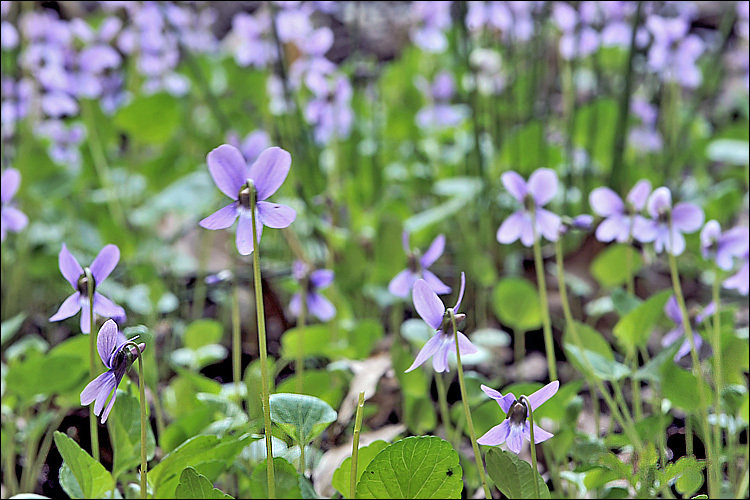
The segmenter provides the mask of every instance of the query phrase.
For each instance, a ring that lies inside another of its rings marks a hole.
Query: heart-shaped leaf
[[[187,467],[181,472],[179,483],[174,494],[176,499],[197,499],[224,500],[234,498],[213,487],[212,483],[205,476],[198,474],[193,467]]]
[[[316,437],[337,418],[337,412],[327,403],[319,398],[302,394],[281,393],[270,395],[270,406],[271,420],[276,424],[298,443],[304,446]]]
[[[533,481],[537,481],[541,498],[550,498],[550,492],[545,482],[538,472],[532,470],[531,465],[513,453],[494,447],[488,451],[486,456],[487,472],[498,488],[507,498],[512,499],[537,498]]]

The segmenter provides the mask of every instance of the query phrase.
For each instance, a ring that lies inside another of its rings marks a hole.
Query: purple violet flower
[[[695,204],[683,202],[679,203],[672,207],[671,191],[666,187],[658,187],[650,196],[647,203],[648,212],[654,218],[636,229],[640,241],[645,242],[653,241],[656,252],[660,253],[665,250],[675,256],[681,255],[685,249],[685,240],[682,233],[692,233],[696,231],[702,226],[704,219],[703,210]]]
[[[424,255],[420,255],[419,249],[412,251],[409,244],[409,233],[405,230],[402,234],[402,244],[405,252],[408,258],[408,266],[394,277],[388,285],[388,289],[390,293],[399,297],[404,298],[408,296],[417,280],[421,278],[427,282],[435,293],[440,295],[450,293],[452,289],[444,283],[434,274],[427,269],[443,254],[445,243],[445,236],[442,234],[438,235],[432,242]]]
[[[124,375],[137,356],[137,352],[134,347],[125,348],[125,343],[134,342],[138,339],[137,335],[129,340],[119,331],[115,322],[109,318],[100,329],[97,339],[97,345],[99,356],[108,370],[97,377],[88,384],[81,393],[80,398],[81,404],[85,406],[95,401],[94,413],[101,416],[101,424],[105,424],[116,399],[117,389]],[[139,343],[138,348],[142,353],[145,349],[145,343]],[[103,407],[109,398],[109,405]]]
[[[535,231],[538,239],[542,235],[550,241],[557,241],[561,220],[559,216],[541,207],[550,202],[556,194],[558,181],[557,175],[553,170],[546,168],[540,168],[533,172],[529,178],[528,184],[518,173],[513,171],[505,172],[501,177],[503,184],[513,197],[522,204],[523,208],[513,213],[502,223],[497,232],[497,241],[503,244],[509,244],[520,238],[523,245],[529,247],[533,245]],[[534,217],[531,213],[535,213],[536,232],[531,224]]]
[[[731,270],[733,263],[733,258],[742,256],[748,247],[748,240],[750,236],[748,228],[742,227],[736,227],[722,233],[720,225],[716,220],[711,220],[706,223],[700,233],[702,255],[705,260],[715,260],[718,267],[724,270]]]
[[[113,244],[106,245],[95,258],[90,267],[91,274],[94,282],[89,284],[84,270],[73,255],[68,250],[64,242],[59,255],[59,267],[62,274],[65,278],[76,291],[65,300],[54,315],[48,320],[52,322],[59,321],[70,317],[82,310],[80,322],[81,331],[85,334],[90,333],[90,314],[88,296],[88,285],[93,286],[94,313],[107,318],[125,318],[125,310],[95,290],[111,273],[119,262],[120,254],[119,248]]]
[[[227,133],[227,143],[239,149],[248,164],[252,164],[264,150],[270,147],[270,139],[268,133],[261,129],[248,133],[240,143],[239,136],[234,132]]]
[[[594,217],[588,214],[583,214],[571,218],[566,216],[561,218],[560,235],[566,234],[569,230],[588,231],[593,227]]]
[[[328,286],[333,282],[335,272],[325,269],[310,270],[309,266],[300,260],[296,260],[293,264],[293,275],[298,283],[306,285],[305,295],[307,311],[313,314],[322,322],[326,322],[332,319],[336,313],[336,308],[331,302],[318,291],[319,290]],[[301,310],[302,291],[294,294],[290,301],[289,308],[293,316],[299,317]]]
[[[662,347],[669,347],[686,335],[683,327],[681,312],[676,298],[673,294],[669,299],[665,305],[664,312],[677,326],[668,332],[661,340]],[[702,337],[695,331],[697,326],[701,324],[715,313],[716,307],[714,302],[710,302],[701,312],[696,314],[691,318],[693,334],[693,339],[697,350],[700,351],[703,341]],[[685,337],[673,359],[677,362],[691,351],[691,346],[688,339]]]
[[[20,185],[21,179],[19,171],[13,168],[7,168],[2,174],[0,181],[0,199],[1,203],[0,214],[0,241],[4,241],[8,231],[17,233],[24,229],[28,223],[28,219],[26,215],[15,207],[11,202]]]
[[[750,291],[750,252],[746,246],[744,253],[742,255],[742,263],[738,272],[734,275],[724,280],[723,284],[724,288],[737,290],[741,295],[747,295]]]
[[[621,243],[627,242],[632,236],[640,240],[640,228],[648,224],[648,220],[639,213],[644,209],[652,187],[648,180],[640,180],[630,191],[626,199],[626,203],[611,189],[607,187],[600,187],[595,189],[590,193],[589,200],[592,210],[604,219],[597,228],[596,237],[599,241],[608,242],[615,240]]]
[[[415,308],[424,321],[437,332],[425,345],[418,354],[414,362],[405,372],[409,372],[420,366],[429,358],[433,356],[433,368],[438,374],[449,370],[448,357],[451,352],[456,352],[456,346],[451,318],[443,303],[425,280],[419,278],[414,286],[413,298]],[[472,354],[479,351],[461,331],[456,332],[462,355]],[[465,288],[465,276],[462,271],[460,289],[456,304],[453,308],[457,323],[465,318],[465,314],[458,314]]]
[[[512,393],[503,395],[498,391],[481,384],[481,389],[490,397],[496,400],[507,417],[502,423],[492,428],[477,440],[477,444],[496,446],[506,442],[510,450],[517,454],[521,452],[524,440],[531,441],[530,425],[527,420],[528,410],[525,404],[518,401]],[[553,381],[535,392],[528,397],[528,401],[531,405],[534,412],[544,403],[557,393],[559,386],[559,381]],[[535,445],[547,440],[554,435],[534,424],[534,435]]]
[[[286,228],[296,219],[296,212],[288,206],[264,201],[276,192],[287,177],[291,164],[291,155],[286,151],[277,147],[268,148],[262,152],[254,163],[248,165],[239,149],[226,143],[211,151],[207,156],[207,164],[214,182],[221,191],[235,201],[200,221],[200,225],[206,229],[215,230],[229,228],[239,216],[236,237],[236,244],[240,255],[250,255],[253,251],[251,196],[257,196],[257,239],[260,243],[263,225],[273,228]]]

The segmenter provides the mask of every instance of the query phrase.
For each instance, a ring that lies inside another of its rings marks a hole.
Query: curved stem
[[[96,361],[97,357],[96,342],[94,309],[94,302],[93,298],[94,290],[94,281],[93,274],[88,266],[83,270],[87,280],[87,287],[89,307],[89,343],[90,365],[90,377],[92,381],[97,375],[97,366]],[[95,414],[93,405],[90,405],[89,410],[90,433],[91,437],[92,457],[99,462],[100,452],[99,447],[97,418]]]
[[[362,390],[359,394],[358,403],[356,413],[352,447],[352,455],[350,477],[350,498],[354,499],[356,495],[356,486],[358,477],[358,473],[357,469],[358,465],[358,452],[361,429],[363,417],[363,409],[365,398],[365,392]]]
[[[723,376],[721,336],[720,301],[720,288],[721,278],[718,266],[714,262],[714,278],[712,294],[715,309],[713,326],[714,328],[713,343],[712,347],[715,361],[714,372],[714,378],[716,394],[715,409],[715,413],[717,421],[713,428],[714,433],[713,438],[715,449],[715,480],[718,488],[721,484],[722,468],[721,464],[722,448],[722,433],[718,418],[721,412],[721,395],[723,387]]]
[[[533,479],[532,480],[534,486],[535,496],[538,500],[541,498],[537,477],[538,473],[535,443],[534,431],[533,410],[530,402],[526,396],[521,396],[520,401],[527,407],[530,429],[530,444],[532,472]]]
[[[458,333],[454,309],[449,307],[448,311],[450,316],[453,329],[456,352],[457,369],[463,406],[472,444],[473,450],[483,489],[486,498],[491,500],[492,496],[486,480],[483,461],[477,442],[474,428],[469,406],[464,377],[461,361],[460,349],[458,339]]]
[[[242,398],[240,395],[240,385],[242,380],[241,371],[241,357],[242,353],[241,332],[241,320],[239,298],[239,275],[235,273],[232,286],[232,352],[233,382],[241,405]]]
[[[556,360],[550,320],[545,277],[539,237],[536,227],[536,211],[532,209],[532,227],[534,239],[533,249],[535,264],[542,316],[544,340],[548,367],[549,376],[551,381],[557,380]]]
[[[269,382],[267,359],[267,348],[263,297],[260,266],[259,261],[259,242],[257,234],[256,207],[257,193],[253,185],[252,193],[250,197],[251,203],[252,236],[253,240],[253,257],[254,281],[258,330],[258,343],[261,367],[262,400],[264,419],[264,428],[267,456],[267,477],[269,498],[276,498],[275,489],[273,454],[271,428]]]
[[[438,394],[438,399],[441,418],[446,436],[447,437],[451,436],[452,432],[451,430],[450,415],[447,400],[447,392],[442,374],[440,373],[434,373],[434,376]]]
[[[304,278],[301,284],[302,288],[300,295],[300,313],[298,318],[297,329],[299,333],[297,354],[297,358],[295,366],[296,374],[296,389],[297,393],[302,394],[304,393],[304,364],[305,360],[304,347],[304,337],[306,325],[307,303],[307,296],[308,278]]]

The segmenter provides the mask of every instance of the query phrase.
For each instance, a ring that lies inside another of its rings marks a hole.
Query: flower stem
[[[461,361],[461,358],[458,337],[458,333],[455,315],[453,308],[448,308],[453,329],[456,352],[457,369],[463,406],[473,448],[475,459],[478,469],[486,500],[492,498],[490,490],[487,484],[482,457],[476,440],[476,436],[470,411]]]
[[[515,328],[517,329],[513,329],[514,353],[514,364],[520,365],[524,357],[525,351],[525,338],[526,332],[523,330]]]
[[[253,192],[250,197],[251,205],[254,281],[258,330],[258,341],[261,369],[262,399],[264,418],[264,428],[267,456],[267,478],[269,499],[276,498],[271,428],[270,408],[269,379],[267,361],[267,348],[263,296],[259,258],[259,243],[257,230],[256,211],[257,193],[253,186]]]
[[[357,466],[358,468],[358,452],[361,429],[363,417],[363,409],[365,398],[365,392],[361,391],[359,394],[357,410],[356,411],[355,424],[353,436],[351,468],[350,477],[350,498],[354,499],[356,495],[356,487],[358,475]]]
[[[715,449],[715,482],[717,489],[721,484],[722,468],[721,464],[722,448],[722,433],[718,418],[721,413],[721,395],[723,387],[721,332],[720,305],[720,272],[718,266],[714,262],[714,279],[712,293],[713,301],[715,309],[714,314],[714,326],[713,350],[715,363],[714,368],[714,379],[716,395],[715,408],[715,413],[717,421],[713,428],[714,433],[713,438]]]
[[[535,445],[533,411],[531,403],[526,396],[521,396],[520,400],[527,407],[530,430],[530,443],[532,474],[533,478],[532,481],[534,486],[535,498],[539,499],[541,498],[539,488],[537,477],[538,473],[536,452]]]
[[[450,416],[447,400],[447,393],[443,377],[441,373],[434,373],[434,376],[438,394],[438,399],[441,417],[446,437],[450,436],[452,433],[451,429]]]
[[[627,279],[626,286],[627,291],[631,296],[635,296],[634,284],[633,261],[633,255],[634,251],[631,243],[627,248],[626,256],[627,274]]]
[[[147,459],[147,428],[148,424],[146,412],[145,380],[142,354],[140,349],[136,348],[138,353],[139,371],[139,393],[140,397],[141,429],[140,445],[141,449],[141,467],[140,480],[141,498],[145,500],[148,496],[147,485],[147,470],[148,466]]]
[[[233,380],[237,394],[240,401],[242,400],[240,396],[241,372],[241,356],[242,352],[241,335],[241,323],[239,297],[239,276],[235,273],[232,286],[233,290],[232,299],[232,354]]]
[[[532,225],[534,240],[533,249],[537,279],[537,283],[540,297],[543,326],[544,341],[548,367],[549,376],[551,381],[557,380],[556,361],[549,312],[549,306],[547,296],[546,283],[544,273],[544,267],[541,252],[541,247],[538,234],[536,228],[536,215],[535,210],[532,210]]]
[[[302,394],[304,393],[304,364],[305,360],[304,347],[304,337],[306,325],[307,303],[307,296],[308,278],[304,278],[301,284],[302,290],[300,293],[300,313],[298,319],[297,328],[299,335],[298,341],[297,358],[295,365],[296,375],[296,389],[297,393]]]
[[[86,267],[84,270],[88,285],[87,286],[89,306],[89,327],[90,375],[92,381],[97,375],[97,369],[96,360],[97,356],[95,326],[93,293],[94,295],[94,279],[90,268]],[[98,438],[98,429],[97,418],[95,414],[93,405],[91,405],[89,415],[90,429],[92,452],[92,457],[97,461],[99,461],[100,454]]]

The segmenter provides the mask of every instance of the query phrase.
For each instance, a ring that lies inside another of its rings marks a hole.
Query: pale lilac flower
[[[442,233],[434,239],[425,253],[421,256],[418,249],[412,250],[409,243],[409,233],[405,230],[402,234],[402,245],[408,257],[408,263],[407,268],[397,274],[388,285],[388,289],[391,294],[404,298],[408,296],[417,280],[421,278],[427,282],[435,293],[440,295],[452,292],[451,288],[445,284],[434,274],[427,269],[442,255],[445,245],[445,237]]]
[[[733,258],[741,256],[745,252],[748,247],[748,240],[750,237],[747,227],[736,227],[722,233],[720,225],[716,220],[711,220],[706,223],[700,233],[702,257],[706,260],[715,260],[718,267],[724,270],[731,270],[733,263]]]
[[[561,217],[560,231],[560,235],[566,234],[569,230],[588,231],[593,227],[594,217],[588,214],[583,214],[571,218],[566,216]]]
[[[264,150],[270,147],[270,138],[267,132],[263,130],[256,130],[244,136],[246,137],[240,142],[238,135],[234,132],[227,133],[227,143],[239,149],[248,164],[252,164]]]
[[[418,354],[414,362],[405,372],[410,372],[421,365],[431,357],[433,357],[433,368],[438,374],[449,370],[448,357],[451,352],[456,352],[456,345],[451,318],[443,303],[425,280],[419,279],[414,286],[413,298],[415,308],[424,321],[437,332],[425,345]],[[461,355],[473,354],[479,351],[462,332],[456,331]],[[465,318],[465,314],[458,314],[465,288],[465,276],[462,271],[460,289],[456,304],[453,309],[457,324]]]
[[[697,64],[697,60],[705,50],[705,44],[701,38],[693,34],[689,34],[690,22],[687,16],[668,18],[652,15],[646,19],[646,25],[653,37],[653,40],[648,53],[648,65],[651,70],[657,73],[664,82],[674,82],[688,88],[696,88],[702,81],[702,74]]]
[[[531,441],[530,425],[527,420],[528,410],[525,403],[520,403],[512,393],[503,395],[498,391],[481,384],[481,389],[490,397],[496,400],[507,417],[502,423],[492,428],[477,440],[478,445],[496,446],[505,442],[510,450],[517,454],[521,452],[524,440]],[[527,398],[533,412],[537,411],[540,406],[557,393],[559,386],[559,381],[553,381],[532,394]],[[535,444],[541,443],[553,437],[553,433],[547,432],[534,423],[534,436]]]
[[[466,17],[466,24],[468,29],[472,31],[477,31],[483,29],[489,29],[503,33],[504,35],[513,28],[514,18],[513,14],[506,4],[506,2],[494,1],[470,1],[468,4],[468,9]]]
[[[542,235],[550,241],[556,241],[559,235],[559,229],[561,221],[559,216],[541,207],[550,202],[556,194],[558,181],[557,175],[552,169],[541,168],[533,172],[527,182],[517,173],[513,171],[505,172],[501,177],[503,184],[513,197],[522,204],[523,208],[513,213],[500,225],[496,236],[499,243],[508,244],[520,239],[523,245],[529,247],[533,245],[535,232],[538,239]],[[535,227],[531,222],[535,220]]]
[[[450,1],[439,2],[421,1],[416,1],[411,4],[416,22],[416,26],[412,29],[411,34],[412,41],[425,52],[438,53],[444,52],[448,45],[448,41],[445,32],[450,28],[451,20],[450,10],[452,2]]]
[[[45,138],[49,139],[50,143],[47,151],[51,159],[58,165],[64,165],[76,169],[80,167],[81,161],[80,145],[84,140],[86,136],[86,129],[84,125],[78,122],[71,123],[66,126],[65,122],[58,120],[47,120],[36,127],[35,131],[39,137]]]
[[[681,312],[676,298],[673,294],[669,299],[665,305],[664,312],[677,326],[668,332],[661,340],[662,347],[668,347],[672,345],[685,335],[685,331],[683,327]],[[702,337],[696,332],[697,326],[701,324],[715,313],[716,309],[715,303],[711,302],[702,311],[691,318],[691,328],[693,331],[693,339],[697,351],[700,351],[703,341]],[[686,337],[680,346],[673,359],[676,362],[689,353],[691,349],[690,342]]]
[[[654,218],[636,229],[641,242],[649,242],[653,241],[656,252],[660,253],[665,250],[675,256],[681,255],[685,249],[685,240],[682,233],[692,233],[700,229],[704,220],[703,210],[695,204],[683,202],[679,203],[672,207],[671,191],[666,187],[662,187],[655,189],[647,201],[648,213]]]
[[[449,127],[454,127],[460,124],[469,113],[465,106],[450,104],[455,92],[455,85],[453,75],[446,71],[441,71],[436,76],[433,82],[430,86],[422,76],[418,77],[415,84],[426,98],[429,104],[418,111],[415,117],[416,124],[423,129],[432,128],[439,129]]]
[[[57,312],[49,319],[50,323],[68,318],[81,311],[80,327],[83,334],[90,334],[90,306],[88,298],[89,285],[93,288],[94,313],[103,317],[120,319],[125,317],[125,310],[95,290],[108,277],[119,262],[120,254],[119,248],[112,244],[106,245],[95,258],[90,267],[93,283],[89,283],[84,270],[73,255],[68,250],[64,242],[59,255],[59,267],[62,274],[75,291],[62,303]]]
[[[595,189],[590,193],[589,202],[593,211],[604,219],[597,228],[596,237],[599,241],[608,242],[615,240],[621,243],[628,241],[632,236],[640,241],[640,228],[648,224],[647,219],[639,214],[644,208],[651,192],[651,183],[647,180],[640,180],[630,191],[625,202],[611,189],[607,187],[600,187]]]
[[[305,294],[307,312],[314,314],[321,322],[326,322],[332,319],[336,313],[336,308],[330,301],[319,292],[319,290],[328,286],[333,282],[335,272],[325,269],[310,270],[309,266],[300,260],[296,260],[293,264],[293,275],[299,284],[305,284],[306,288],[304,292],[296,293],[292,296],[289,306],[291,314],[297,318],[301,313],[302,297],[302,293]]]
[[[24,229],[28,223],[28,219],[26,215],[15,207],[11,200],[20,186],[21,178],[20,173],[15,168],[7,168],[2,174],[0,182],[0,199],[2,204],[0,210],[0,241],[4,241],[8,231],[17,233]]]
[[[286,228],[296,219],[296,213],[291,207],[264,201],[276,192],[287,177],[291,164],[291,155],[286,151],[277,147],[268,148],[260,154],[255,162],[250,165],[245,161],[240,150],[233,146],[224,144],[211,151],[207,156],[207,164],[212,177],[218,188],[235,201],[200,221],[200,225],[206,229],[215,230],[229,228],[239,216],[236,237],[236,244],[240,255],[250,255],[253,251],[251,196],[256,196],[257,219],[256,224],[258,242],[260,242],[263,226],[274,228]]]
[[[747,295],[750,291],[750,253],[746,247],[744,254],[742,256],[742,263],[738,272],[734,275],[724,280],[722,284],[724,288],[737,290],[741,295]]]
[[[305,109],[305,120],[314,126],[314,133],[315,141],[319,144],[326,144],[335,138],[344,139],[349,136],[354,120],[354,114],[351,107],[352,91],[351,85],[347,77],[343,75],[338,75],[330,79],[320,73],[309,73],[305,79],[306,86],[313,92],[314,96],[308,103]]]
[[[101,416],[101,424],[105,424],[116,400],[117,388],[125,374],[137,356],[137,351],[133,346],[125,347],[128,342],[135,342],[139,336],[128,339],[119,331],[115,322],[109,318],[100,329],[97,339],[97,347],[100,358],[108,370],[97,377],[88,384],[80,394],[81,404],[85,406],[95,401],[94,413]],[[137,343],[139,352],[145,351],[145,343]],[[109,403],[104,406],[109,398]]]
[[[663,142],[661,134],[657,129],[657,108],[645,100],[637,97],[632,100],[630,108],[633,115],[639,118],[641,123],[640,125],[632,128],[629,132],[628,141],[636,150],[647,153],[656,152],[660,151],[663,146]]]
[[[232,29],[225,39],[225,43],[232,52],[236,63],[243,67],[250,66],[258,68],[264,68],[270,63],[274,61],[276,56],[276,49],[269,37],[271,26],[271,18],[266,9],[258,9],[252,14],[239,12],[232,18]]]

